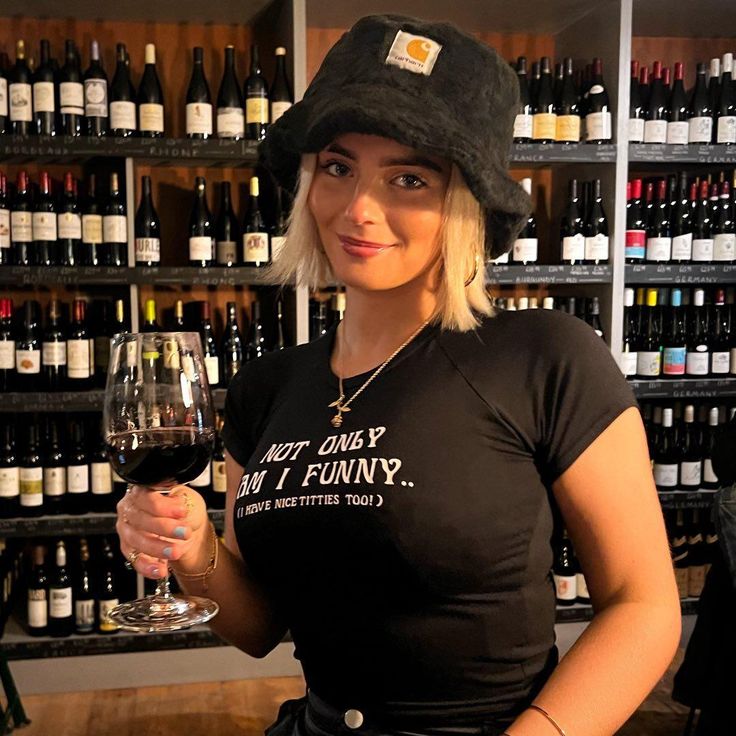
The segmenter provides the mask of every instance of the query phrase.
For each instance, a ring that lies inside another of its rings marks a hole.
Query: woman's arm
[[[549,713],[569,736],[612,736],[636,709],[665,672],[679,645],[681,618],[679,600],[662,515],[651,472],[643,426],[637,408],[628,409],[612,422],[553,484],[553,490],[586,577],[596,616],[556,669],[534,702]],[[556,729],[538,711],[526,710],[507,731],[512,736],[554,736]]]

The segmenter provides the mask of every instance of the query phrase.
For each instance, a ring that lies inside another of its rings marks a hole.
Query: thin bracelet
[[[194,579],[201,580],[204,593],[208,590],[207,579],[216,569],[219,561],[219,542],[214,525],[210,522],[210,526],[212,533],[213,543],[213,547],[208,565],[204,571],[197,573],[188,573],[180,572],[172,568],[174,574],[177,578]]]
[[[528,706],[529,709],[534,710],[538,712],[546,718],[558,732],[559,736],[566,736],[565,732],[554,719],[550,716],[548,712],[539,706],[534,704]]]

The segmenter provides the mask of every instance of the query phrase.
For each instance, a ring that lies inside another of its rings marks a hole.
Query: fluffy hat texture
[[[449,23],[428,22],[400,15],[375,15],[362,18],[331,48],[301,101],[292,106],[269,130],[260,147],[262,161],[283,187],[294,190],[301,154],[320,151],[341,133],[350,132],[383,135],[406,145],[450,159],[459,166],[469,187],[486,213],[486,253],[491,259],[508,251],[532,208],[529,197],[507,172],[514,120],[519,104],[519,89],[515,73],[496,51]]]

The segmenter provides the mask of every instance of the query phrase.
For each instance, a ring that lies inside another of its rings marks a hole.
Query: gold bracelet
[[[219,542],[214,525],[210,521],[210,526],[212,533],[213,543],[213,547],[207,568],[203,572],[195,573],[188,573],[180,572],[172,568],[172,570],[177,579],[182,578],[193,580],[201,580],[204,593],[208,590],[207,579],[217,568],[219,557]]]
[[[560,736],[566,736],[564,731],[554,719],[550,716],[548,712],[539,706],[532,704],[528,706],[529,709],[534,710],[538,712],[546,718],[557,731]]]

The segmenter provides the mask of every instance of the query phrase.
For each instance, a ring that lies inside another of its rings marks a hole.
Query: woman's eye
[[[404,174],[397,177],[395,181],[399,182],[401,187],[409,189],[420,189],[427,185],[420,177],[412,174]]]
[[[322,169],[326,171],[329,175],[337,177],[341,177],[347,175],[350,170],[348,166],[340,162],[333,161],[322,165]]]

